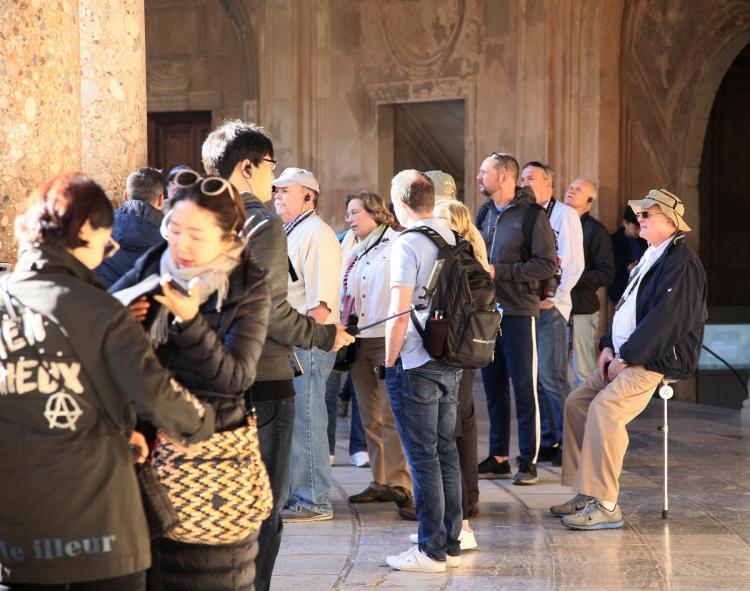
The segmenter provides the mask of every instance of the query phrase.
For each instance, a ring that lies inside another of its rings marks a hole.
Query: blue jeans
[[[291,454],[295,409],[295,400],[293,396],[279,400],[256,401],[255,405],[261,456],[267,469],[274,499],[274,505],[270,516],[263,522],[259,534],[259,549],[255,560],[256,568],[255,591],[268,591],[282,536],[283,524],[279,514],[286,500],[289,488]],[[281,381],[256,382],[251,389],[251,393],[274,388],[277,392],[288,389],[294,391],[290,379]]]
[[[418,533],[420,550],[435,560],[444,561],[447,554],[454,556],[460,555],[459,536],[462,524],[461,491],[461,476],[458,452],[453,436],[456,423],[458,394],[462,371],[433,360],[417,368],[405,370],[399,360],[396,366],[386,369],[386,383],[396,423],[411,473],[419,526]]]
[[[509,452],[511,425],[510,380],[513,384],[513,392],[515,396],[520,458],[535,464],[539,446],[539,408],[536,389],[537,374],[536,329],[536,319],[529,316],[505,316],[502,321],[502,331],[497,338],[494,361],[480,370],[485,390],[490,423],[489,456],[508,456]]]
[[[564,401],[570,391],[567,379],[567,324],[564,318],[557,308],[541,309],[538,325],[538,351],[539,363],[538,388],[541,416],[542,435],[541,444],[545,446],[562,445],[563,415]]]
[[[339,398],[350,402],[351,412],[351,421],[349,443],[349,452],[350,456],[358,452],[367,451],[367,447],[364,430],[360,416],[351,376],[349,372],[332,371],[326,383],[326,404],[328,416],[328,427],[327,432],[330,454],[335,455],[337,404]],[[342,377],[346,377],[342,387]]]
[[[332,513],[330,493],[333,484],[327,435],[328,416],[325,402],[326,382],[334,365],[336,354],[315,348],[307,350],[294,348],[303,371],[302,375],[294,379],[295,399],[295,413],[289,494],[287,504],[291,506],[296,504],[319,513],[326,514]]]

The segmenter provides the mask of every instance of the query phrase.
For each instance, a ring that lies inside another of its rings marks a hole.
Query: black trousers
[[[476,512],[479,500],[478,479],[478,462],[476,417],[473,396],[473,386],[477,370],[465,369],[459,387],[459,393],[456,426],[454,433],[459,456],[462,484],[462,502],[463,518],[468,519],[471,514]]]
[[[259,432],[260,451],[268,473],[274,497],[274,506],[270,516],[264,521],[259,534],[259,550],[255,562],[256,568],[255,591],[268,591],[276,559],[280,546],[283,528],[280,512],[289,492],[292,440],[295,411],[294,389],[292,379],[279,381],[255,382],[250,391],[251,395],[260,396],[264,393],[273,393],[283,399],[254,402]]]
[[[6,583],[0,583],[0,591],[145,591],[146,587],[144,571],[125,576],[103,580],[53,585],[46,585]]]

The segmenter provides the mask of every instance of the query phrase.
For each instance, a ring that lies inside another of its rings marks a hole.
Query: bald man
[[[583,233],[583,241],[585,264],[584,270],[571,293],[572,299],[572,346],[571,362],[574,387],[580,385],[597,367],[597,357],[596,336],[600,305],[597,293],[598,288],[609,286],[614,280],[615,272],[612,244],[606,227],[589,213],[598,197],[597,187],[589,180],[580,178],[573,181],[568,188],[565,195],[565,203],[574,208],[580,217]]]

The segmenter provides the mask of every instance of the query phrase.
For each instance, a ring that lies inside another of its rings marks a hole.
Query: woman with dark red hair
[[[124,306],[109,295],[92,272],[117,245],[110,239],[114,211],[102,189],[89,177],[73,173],[54,177],[33,194],[16,218],[15,229],[20,252],[15,270],[0,281],[0,468],[4,484],[0,487],[0,590],[82,590],[135,591],[145,589],[145,572],[151,562],[148,530],[136,477],[131,446],[137,412],[159,427],[169,438],[185,445],[205,439],[213,433],[215,413],[175,382],[159,363],[144,333]],[[139,447],[138,460],[143,461],[146,453]]]

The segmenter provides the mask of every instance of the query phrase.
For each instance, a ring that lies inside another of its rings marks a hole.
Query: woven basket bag
[[[241,541],[257,530],[270,513],[273,505],[272,491],[266,469],[260,454],[256,421],[250,416],[247,425],[231,431],[217,433],[201,444],[197,453],[185,453],[163,437],[159,441],[153,453],[153,464],[180,518],[180,524],[165,536],[178,542],[215,545],[229,544]]]

